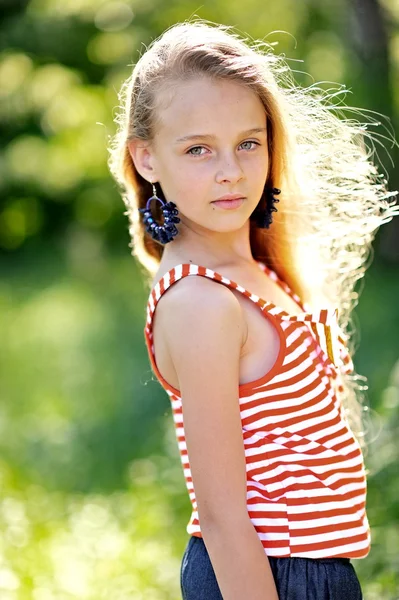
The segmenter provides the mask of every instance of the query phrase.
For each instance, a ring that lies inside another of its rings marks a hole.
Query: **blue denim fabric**
[[[300,557],[268,557],[276,584],[279,600],[362,600],[362,590],[355,570],[350,560],[346,558],[326,558],[316,559]],[[180,573],[180,583],[183,600],[223,600],[209,556],[203,539],[195,536],[190,536],[182,558]]]

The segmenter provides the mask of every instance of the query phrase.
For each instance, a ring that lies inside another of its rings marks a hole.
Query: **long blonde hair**
[[[380,143],[383,135],[367,131],[367,125],[345,117],[334,103],[345,90],[325,91],[315,85],[304,88],[295,83],[292,71],[283,57],[275,54],[272,45],[263,41],[249,41],[234,33],[231,27],[197,19],[174,25],[153,41],[137,62],[130,77],[124,82],[119,93],[120,107],[115,119],[117,130],[109,145],[109,169],[120,187],[129,222],[131,253],[143,267],[149,286],[158,268],[163,251],[163,245],[153,240],[145,230],[138,208],[144,207],[152,192],[152,186],[136,171],[127,144],[133,138],[152,142],[157,124],[157,109],[161,98],[182,81],[198,76],[235,81],[248,86],[257,93],[265,108],[268,134],[269,168],[265,187],[280,188],[278,212],[273,214],[273,223],[270,230],[259,229],[251,220],[250,241],[253,257],[266,263],[302,300],[314,309],[329,306],[337,307],[339,325],[353,355],[355,333],[351,313],[358,300],[355,284],[365,273],[373,239],[378,228],[399,213],[394,201],[387,200],[397,194],[386,189],[387,180],[377,170],[372,161],[376,142]],[[357,382],[366,378],[353,371],[343,374],[343,402],[350,424],[364,447],[364,432],[365,387]],[[160,206],[152,207],[157,219],[161,220]],[[398,144],[388,129],[388,140]],[[381,124],[369,116],[369,125]],[[265,207],[264,193],[259,202],[261,208]],[[345,107],[349,111],[362,112],[358,109]],[[367,148],[366,138],[372,143]]]

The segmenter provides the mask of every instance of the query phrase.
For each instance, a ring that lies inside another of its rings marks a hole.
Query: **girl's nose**
[[[218,182],[227,180],[231,182],[237,181],[242,178],[243,172],[240,163],[237,157],[230,154],[220,160],[219,167],[217,175],[217,180]]]

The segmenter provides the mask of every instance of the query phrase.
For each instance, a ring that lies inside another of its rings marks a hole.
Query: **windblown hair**
[[[269,169],[265,186],[281,188],[277,213],[273,213],[273,223],[270,230],[259,229],[251,219],[250,241],[253,258],[266,263],[313,311],[328,306],[338,307],[338,322],[351,354],[355,349],[353,320],[351,314],[359,299],[354,285],[365,273],[373,239],[380,225],[389,222],[399,211],[394,201],[387,200],[398,193],[386,189],[387,180],[377,170],[372,161],[375,150],[374,141],[384,138],[396,143],[395,138],[367,132],[367,124],[346,118],[332,100],[347,92],[343,85],[339,91],[325,91],[315,85],[301,87],[295,83],[292,71],[283,57],[275,54],[271,43],[243,39],[227,25],[216,25],[200,19],[174,25],[151,43],[134,67],[132,74],[123,84],[119,94],[120,110],[115,119],[119,128],[109,144],[109,169],[120,187],[129,222],[132,254],[144,267],[150,287],[163,253],[163,245],[153,240],[145,230],[138,208],[144,207],[152,192],[152,186],[136,170],[127,145],[131,139],[153,142],[158,122],[158,108],[170,100],[179,83],[199,77],[233,81],[250,87],[264,104],[268,135]],[[365,388],[357,382],[367,378],[354,372],[343,374],[343,406],[354,433],[364,448]],[[158,204],[153,210],[157,219],[161,221],[161,209]],[[265,209],[266,199],[264,190],[258,206]],[[382,124],[368,116],[368,121],[374,125]],[[360,109],[344,107],[354,112]]]

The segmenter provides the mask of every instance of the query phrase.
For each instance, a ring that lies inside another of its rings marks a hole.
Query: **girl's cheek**
[[[209,161],[205,162],[206,161],[197,160],[199,161],[188,161],[189,164],[185,164],[180,170],[183,171],[182,176],[187,178],[190,177],[192,178],[195,175],[199,175],[212,174],[215,170],[215,165],[212,165]]]

